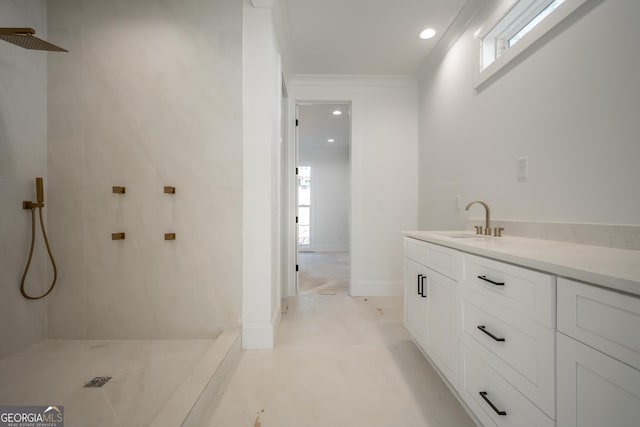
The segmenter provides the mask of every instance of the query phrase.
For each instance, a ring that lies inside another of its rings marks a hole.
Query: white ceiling
[[[413,74],[464,5],[465,0],[286,0],[285,4],[292,48],[292,63],[295,74],[379,74],[384,75]],[[417,36],[427,26],[437,30],[437,36],[430,40],[422,40]]]
[[[349,153],[349,104],[303,104],[298,106],[298,117],[300,122],[298,128],[299,154],[300,160],[308,160],[314,157],[318,150]],[[331,113],[336,110],[340,110],[343,114],[337,117]],[[329,143],[327,139],[334,139],[334,143]]]

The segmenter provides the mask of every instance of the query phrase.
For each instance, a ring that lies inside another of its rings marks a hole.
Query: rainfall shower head
[[[8,42],[27,49],[50,51],[68,52],[68,51],[41,39],[35,37],[35,30],[31,28],[0,28],[0,39],[4,40]]]

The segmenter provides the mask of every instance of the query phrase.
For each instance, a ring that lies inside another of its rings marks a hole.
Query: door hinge
[[[298,175],[299,171],[298,167],[296,167],[295,170],[295,174]]]
[[[297,216],[296,216],[296,220],[295,221],[297,225],[299,221],[299,217]]]
[[[295,124],[297,126],[299,126],[299,121],[297,118]]]
[[[300,271],[299,270],[299,266],[300,265],[296,264],[296,272]]]

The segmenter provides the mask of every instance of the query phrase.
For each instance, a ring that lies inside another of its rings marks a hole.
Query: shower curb
[[[214,403],[218,401],[231,374],[237,365],[241,352],[240,330],[225,330],[216,340],[194,369],[166,403],[151,423],[151,427],[199,426],[211,415],[214,408]]]

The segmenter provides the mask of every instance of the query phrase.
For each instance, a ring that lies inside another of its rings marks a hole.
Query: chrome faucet
[[[487,235],[491,235],[490,218],[490,210],[489,206],[485,202],[478,200],[477,201],[473,201],[468,204],[465,209],[467,212],[471,206],[476,203],[478,203],[484,206],[486,212],[485,223],[485,227],[484,234]],[[480,226],[476,226],[476,234],[483,234],[482,231],[482,227]]]

